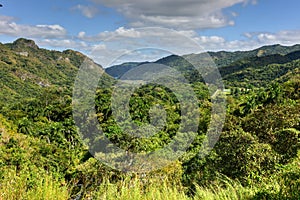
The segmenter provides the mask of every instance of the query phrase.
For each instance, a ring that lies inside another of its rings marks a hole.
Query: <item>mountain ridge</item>
[[[285,46],[278,44],[268,45],[257,48],[252,50],[244,51],[219,51],[215,52],[209,51],[204,53],[196,54],[191,54],[183,55],[182,58],[187,58],[191,59],[199,57],[203,55],[209,55],[214,63],[215,63],[218,68],[223,67],[231,64],[239,60],[240,60],[252,57],[262,57],[277,54],[282,56],[296,51],[300,51],[300,44],[296,44],[291,46]],[[120,77],[128,71],[146,62],[135,62],[135,64],[128,68],[123,66],[128,64],[126,63],[109,67],[105,69],[106,72],[116,78]],[[171,60],[175,55],[171,55],[166,57],[158,59],[152,63],[161,63],[162,60]],[[145,63],[151,63],[150,61]]]
[[[24,38],[20,38],[13,42],[0,45],[0,85],[3,91],[0,96],[0,100],[8,100],[17,99],[24,96],[31,97],[40,94],[46,89],[42,88],[66,88],[70,91],[75,80],[78,71],[82,63],[86,60],[92,60],[80,52],[69,49],[63,51],[49,50],[38,47],[34,41]],[[102,66],[98,65],[96,66],[100,67]]]

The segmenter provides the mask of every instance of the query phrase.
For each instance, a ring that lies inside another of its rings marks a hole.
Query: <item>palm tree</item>
[[[252,96],[247,96],[246,98],[246,102],[245,102],[242,104],[239,105],[242,107],[242,113],[245,115],[252,112],[257,105],[257,103],[254,97]]]
[[[18,132],[21,133],[25,134],[30,135],[33,133],[32,124],[32,122],[26,117],[24,117],[18,121]]]

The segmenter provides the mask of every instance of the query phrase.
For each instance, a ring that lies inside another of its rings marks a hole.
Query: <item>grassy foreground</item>
[[[24,199],[33,200],[52,200],[83,199],[128,200],[189,200],[200,199],[215,200],[254,199],[298,199],[300,196],[300,192],[295,188],[299,188],[299,179],[294,182],[284,183],[274,179],[270,178],[268,183],[265,181],[255,186],[244,187],[239,182],[231,180],[227,178],[223,178],[216,183],[206,187],[195,185],[194,190],[188,192],[186,188],[179,183],[174,183],[164,180],[148,179],[147,181],[136,178],[129,178],[113,183],[109,181],[105,181],[94,189],[87,191],[78,193],[78,195],[71,195],[72,186],[67,184],[63,179],[56,178],[52,175],[35,172],[36,177],[28,177],[33,172],[23,171],[18,174],[13,170],[8,170],[2,173],[2,179],[0,187],[0,200],[20,200]],[[190,194],[192,191],[193,195]]]
[[[161,183],[155,182],[146,186],[139,180],[124,180],[114,184],[107,181],[99,186],[96,190],[85,194],[82,196],[75,196],[71,197],[70,192],[70,187],[64,184],[64,180],[58,180],[48,175],[41,177],[37,177],[33,186],[32,180],[29,180],[24,174],[18,175],[11,171],[5,174],[5,178],[0,188],[0,199],[7,200],[25,199],[32,200],[40,200],[38,199],[52,200],[77,199],[75,198],[92,199],[123,200],[129,199],[136,200],[144,199],[147,200],[175,200],[180,199],[184,200],[193,199],[248,199],[254,196],[255,190],[243,187],[239,184],[235,183],[228,183],[225,188],[217,187],[203,188],[196,185],[195,195],[191,198],[184,192],[184,188],[180,188],[173,186],[171,186],[165,181]]]

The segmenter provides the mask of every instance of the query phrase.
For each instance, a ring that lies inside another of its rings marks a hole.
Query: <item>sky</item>
[[[289,46],[300,43],[300,0],[150,0],[36,0],[29,0],[25,1],[15,0],[0,0],[3,7],[0,8],[0,43],[6,43],[11,42],[21,37],[32,39],[42,48],[58,50],[73,49],[84,53],[90,56],[105,67],[115,63],[120,63],[126,61],[154,60],[169,54],[179,54],[198,53],[204,51],[216,51],[225,50],[230,51],[254,49],[264,45],[280,44]]]

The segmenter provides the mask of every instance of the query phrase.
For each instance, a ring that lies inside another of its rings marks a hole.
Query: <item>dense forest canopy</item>
[[[262,47],[253,51],[237,52],[208,52],[216,64],[223,78],[226,90],[220,91],[227,102],[225,123],[219,139],[212,151],[205,158],[198,154],[205,140],[211,118],[213,98],[201,76],[185,58],[200,56],[196,54],[181,56],[173,55],[159,60],[153,63],[167,65],[179,71],[188,81],[197,99],[199,118],[182,119],[182,106],[177,96],[168,88],[158,84],[147,84],[135,90],[129,100],[129,111],[131,120],[138,126],[151,123],[151,108],[155,105],[160,105],[165,111],[166,120],[157,133],[143,133],[151,137],[138,138],[128,133],[124,133],[114,117],[111,102],[111,97],[118,78],[130,70],[144,63],[127,63],[109,68],[99,81],[94,100],[97,121],[100,125],[105,136],[114,144],[130,153],[156,151],[168,145],[180,130],[180,123],[184,120],[192,125],[197,120],[198,128],[191,144],[177,160],[162,168],[146,173],[139,173],[137,169],[131,169],[130,159],[128,164],[129,170],[137,173],[125,173],[114,169],[98,161],[92,154],[99,151],[97,146],[87,146],[83,140],[88,139],[95,141],[101,140],[95,131],[86,138],[80,137],[78,128],[75,124],[72,103],[73,87],[79,69],[83,62],[87,60],[103,70],[101,67],[81,53],[71,50],[61,52],[39,48],[34,41],[22,38],[10,44],[0,44],[0,199],[103,199],[165,199],[166,195],[173,199],[263,199],[300,199],[300,193],[300,57],[300,45],[289,47],[277,45]],[[84,126],[87,130],[93,125],[92,116],[87,114]],[[122,124],[125,128],[132,125],[129,121],[124,120]],[[177,143],[185,142],[183,137]]]

